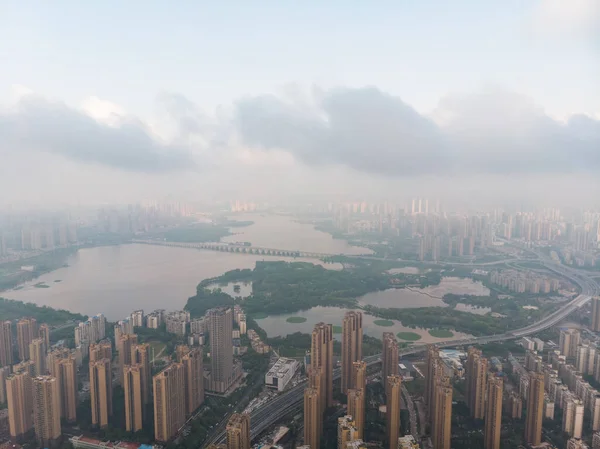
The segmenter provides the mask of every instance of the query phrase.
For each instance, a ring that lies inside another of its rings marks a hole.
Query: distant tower
[[[151,394],[152,384],[150,362],[150,346],[147,342],[143,344],[136,344],[131,347],[131,365],[139,365],[140,370],[142,393],[142,400],[144,405],[150,403],[151,399]]]
[[[29,344],[38,336],[38,332],[37,321],[33,318],[23,318],[17,322],[17,338],[19,359],[22,361],[28,360],[30,359],[29,348]]]
[[[143,428],[143,410],[144,406],[143,402],[142,385],[142,372],[140,364],[134,365],[127,365],[123,367],[123,386],[125,398],[125,427],[128,432],[137,432]]]
[[[348,404],[347,409],[348,415],[352,416],[354,420],[354,424],[358,433],[358,439],[363,439],[364,434],[365,420],[365,391],[361,389],[356,390],[351,388],[348,392]]]
[[[41,338],[44,342],[45,346],[45,350],[48,351],[50,350],[50,329],[48,325],[46,324],[41,324],[39,327],[39,338]]]
[[[320,393],[323,397],[321,399],[323,413],[327,407],[333,406],[333,330],[331,324],[318,323],[313,330],[311,337],[311,368],[321,368],[321,389]]]
[[[387,379],[388,376],[397,375],[399,368],[399,353],[398,344],[393,333],[388,332],[384,332],[383,335],[382,364],[382,378]]]
[[[488,362],[486,358],[482,357],[481,351],[472,347],[468,351],[468,358],[465,372],[466,382],[467,403],[471,412],[471,416],[477,419],[483,419],[485,411],[485,396],[487,377],[487,372]]]
[[[29,350],[30,358],[34,363],[36,376],[41,376],[46,374],[46,351],[44,339],[37,338],[33,339],[29,345]]]
[[[401,377],[397,375],[392,375],[387,377],[386,400],[386,435],[389,449],[396,449],[400,434],[401,384]]]
[[[70,354],[62,358],[56,359],[54,362],[53,374],[57,379],[59,386],[61,401],[61,416],[68,422],[72,423],[76,422],[77,414],[78,394],[77,365],[75,357]]]
[[[436,383],[434,394],[432,435],[433,449],[450,449],[451,437],[452,396],[452,388],[449,384],[449,378],[442,376]]]
[[[137,345],[138,339],[137,334],[121,334],[116,342],[118,354],[119,364],[120,382],[122,386],[123,382],[123,370],[125,366],[132,364],[132,350],[135,345]]]
[[[182,362],[184,366],[185,390],[185,396],[186,412],[187,416],[191,416],[195,410],[196,410],[200,407],[204,400],[204,392],[203,359],[202,348],[194,347],[182,357]]]
[[[9,417],[9,428],[11,440],[18,442],[22,441],[33,428],[33,421],[32,417],[33,409],[32,384],[32,379],[28,373],[11,374],[6,379],[6,389]]]
[[[0,321],[0,367],[8,366],[13,364],[13,349],[12,326],[11,321]]]
[[[93,361],[90,360],[89,368],[90,374],[90,390],[92,422],[92,426],[103,428],[107,427],[109,418],[112,414],[112,378],[111,361],[106,358]]]
[[[541,443],[542,423],[544,411],[544,375],[541,373],[531,373],[530,378],[527,405],[527,410],[525,430],[525,441],[535,447]]]
[[[211,309],[207,312],[210,340],[211,362],[211,379],[218,387],[218,391],[225,392],[229,386],[231,380],[233,369],[233,343],[232,339],[233,321],[233,317],[231,308],[221,307],[219,308]]]
[[[503,387],[503,380],[499,377],[490,377],[487,384],[487,398],[485,418],[484,445],[484,449],[500,449],[501,424]]]
[[[250,418],[248,414],[233,414],[229,420],[226,427],[227,439],[227,449],[251,449],[250,426]]]
[[[33,400],[34,406],[33,410],[34,426],[37,440],[41,447],[49,447],[54,445],[59,439],[61,435],[60,408],[60,392],[58,383],[55,377],[48,376],[39,376],[33,379]]]
[[[347,394],[348,389],[353,388],[352,381],[353,363],[362,360],[362,339],[363,335],[362,322],[362,312],[358,311],[347,311],[342,322],[342,368],[341,387],[342,393]]]
[[[591,327],[594,332],[600,332],[600,297],[595,297],[593,298],[592,299],[592,312]]]
[[[320,449],[320,443],[322,423],[322,415],[320,407],[319,394],[314,388],[306,388],[304,394],[304,444],[310,447],[310,449]]]

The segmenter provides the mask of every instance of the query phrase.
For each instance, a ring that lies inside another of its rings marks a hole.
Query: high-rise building
[[[383,332],[383,339],[382,362],[382,378],[386,380],[388,376],[397,375],[399,367],[398,343],[393,333],[389,332]]]
[[[119,362],[119,369],[121,386],[123,382],[123,370],[124,366],[132,364],[132,348],[137,345],[138,339],[136,334],[122,334],[116,342],[116,347],[118,352]]]
[[[439,349],[433,345],[429,345],[427,349],[426,358],[426,368],[425,391],[424,399],[429,408],[430,422],[433,422],[433,406],[434,402],[436,381],[438,376],[440,359],[439,354]]]
[[[40,338],[34,338],[29,345],[29,352],[31,361],[33,361],[35,368],[35,376],[41,376],[46,374],[46,349],[44,340]]]
[[[142,371],[139,364],[133,365],[125,365],[123,368],[123,385],[125,400],[125,426],[127,431],[132,432],[137,432],[143,428],[143,409],[144,409],[142,389]]]
[[[59,386],[56,378],[49,376],[39,376],[33,379],[33,419],[36,438],[41,447],[49,447],[55,444],[61,436],[61,424],[60,419],[61,415],[60,396]]]
[[[502,408],[503,388],[503,380],[499,377],[489,377],[487,385],[487,397],[485,417],[484,445],[484,449],[500,449],[501,423]]]
[[[251,449],[250,428],[250,416],[247,414],[233,414],[229,420],[226,427],[227,441],[227,449]]]
[[[12,366],[12,372],[15,374],[25,373],[29,374],[31,378],[35,377],[35,366],[33,361],[29,360],[18,363]]]
[[[233,321],[233,317],[231,308],[223,307],[211,309],[207,312],[208,320],[208,329],[210,337],[211,365],[211,381],[218,392],[225,392],[231,384],[233,375],[233,342],[232,337]]]
[[[146,343],[142,344],[136,344],[131,347],[131,365],[139,365],[140,370],[142,393],[142,400],[144,405],[150,403],[151,399],[151,378],[150,355],[150,345]]]
[[[563,432],[567,433],[571,437],[580,439],[582,437],[584,410],[584,403],[572,395],[566,400],[563,410],[563,417],[562,426]]]
[[[137,311],[133,311],[130,317],[130,321],[131,321],[133,326],[136,327],[144,327],[144,311],[142,310],[135,310]]]
[[[596,297],[592,298],[592,310],[591,325],[591,329],[595,332],[600,332],[600,297]],[[600,225],[600,220],[599,223]]]
[[[90,361],[89,367],[90,375],[90,396],[91,400],[92,426],[103,428],[107,426],[109,418],[112,414],[112,380],[111,361],[107,358]]]
[[[544,412],[544,375],[541,373],[530,373],[527,406],[527,410],[525,430],[525,441],[535,447],[541,443],[542,424]]]
[[[202,349],[197,347],[192,348],[183,356],[181,361],[184,367],[185,387],[185,403],[187,416],[190,416],[194,411],[200,407],[204,400],[204,383],[203,356]]]
[[[397,375],[391,375],[386,378],[386,382],[387,386],[386,391],[386,435],[388,447],[390,449],[396,449],[398,439],[400,435],[401,386],[401,377]]]
[[[19,359],[22,361],[30,360],[29,347],[30,342],[39,336],[38,330],[37,321],[33,318],[22,318],[17,323],[17,339]]]
[[[98,343],[90,345],[89,350],[89,358],[90,362],[99,361],[97,360],[107,359],[112,362],[112,347],[110,341],[103,341]]]
[[[366,387],[366,366],[367,368],[366,362],[362,361],[358,361],[353,363],[352,377],[351,382],[351,388],[356,389],[360,389],[364,390]]]
[[[315,388],[307,388],[304,392],[304,444],[309,446],[312,449],[320,449],[320,443],[322,424],[322,414],[320,406],[319,394]]]
[[[13,364],[13,348],[12,327],[12,323],[9,321],[0,321],[0,367],[8,366]]]
[[[325,397],[323,393],[324,389],[322,370],[321,368],[314,367],[311,365],[308,369],[307,373],[308,381],[308,387],[313,389],[317,392],[318,396],[319,404],[319,409],[322,416],[324,412],[326,407],[325,401]]]
[[[348,389],[354,388],[352,384],[353,363],[362,360],[362,339],[363,335],[362,322],[362,312],[358,311],[347,311],[342,322],[342,354],[341,361],[342,365],[341,370],[341,389],[342,393],[347,394]]]
[[[162,442],[166,442],[173,438],[185,422],[185,405],[184,368],[181,363],[173,363],[154,376],[153,380],[154,402],[155,439]]]
[[[11,367],[10,366],[6,366],[4,367],[0,367],[0,404],[4,404],[7,400],[6,395],[6,378],[10,375],[11,371]]]
[[[311,336],[311,368],[321,368],[321,387],[320,394],[322,397],[321,402],[323,407],[322,412],[324,412],[325,408],[333,406],[333,328],[331,324],[326,324],[321,322],[315,326]]]
[[[46,324],[41,324],[39,327],[39,337],[43,340],[45,345],[46,351],[50,351],[50,327]]]
[[[33,409],[32,384],[31,376],[27,373],[21,373],[8,376],[6,380],[6,388],[9,418],[9,428],[11,439],[16,442],[20,442],[30,433],[33,428],[33,421],[32,417]]]
[[[347,415],[339,418],[338,417],[337,437],[337,449],[347,449],[348,444],[360,439],[358,436],[358,432],[356,427],[352,416]]]
[[[580,332],[576,329],[560,329],[559,345],[559,349],[561,354],[568,358],[571,357],[575,357],[577,348],[580,343]]]
[[[433,405],[432,436],[433,449],[450,449],[451,437],[452,398],[452,388],[449,383],[449,377],[442,376],[437,379],[434,391]]]
[[[348,392],[347,409],[348,415],[352,416],[355,426],[357,430],[359,439],[363,439],[365,424],[365,405],[366,399],[365,394],[365,390],[359,389],[350,389]]]
[[[77,369],[77,362],[75,356],[69,354],[64,357],[55,359],[53,371],[53,375],[57,380],[59,386],[61,409],[61,416],[67,421],[71,423],[76,422],[77,414],[78,392]]]
[[[466,399],[472,416],[476,419],[483,419],[485,411],[485,397],[487,376],[488,360],[482,356],[481,350],[471,347],[468,351],[468,357],[465,370],[466,386]]]

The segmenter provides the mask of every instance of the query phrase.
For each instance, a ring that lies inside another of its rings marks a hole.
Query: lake
[[[189,297],[194,295],[198,283],[204,279],[218,276],[227,271],[235,269],[254,268],[256,261],[273,261],[277,260],[321,262],[315,259],[292,258],[237,254],[183,248],[136,244],[81,249],[67,261],[69,266],[43,275],[19,289],[0,293],[1,297],[64,309],[88,315],[104,313],[108,320],[120,320],[136,309],[143,309],[148,312],[158,308],[173,310],[183,308]],[[45,282],[50,288],[35,288],[34,283]],[[341,269],[340,264],[323,264],[326,268]]]
[[[443,296],[450,293],[459,295],[461,294],[468,295],[489,296],[490,290],[484,286],[481,282],[468,279],[453,277],[443,277],[439,285],[432,286],[421,289],[417,288],[393,288],[370,293],[358,298],[359,303],[381,307],[392,308],[444,307],[448,305],[442,301]],[[480,314],[482,309],[475,312],[471,309],[465,308],[462,310]]]
[[[320,307],[288,314],[275,315],[260,319],[255,319],[258,325],[266,332],[269,337],[283,336],[297,332],[306,333],[311,333],[315,325],[320,322],[324,322],[336,326],[341,326],[344,313],[349,310],[335,307]],[[469,338],[471,335],[453,331],[454,336],[451,338],[437,338],[430,335],[427,329],[420,328],[414,329],[404,326],[399,321],[389,320],[393,322],[393,326],[382,326],[375,324],[375,320],[379,320],[379,318],[363,313],[363,330],[364,334],[381,339],[383,332],[392,332],[396,334],[400,332],[412,332],[418,334],[422,338],[414,343],[433,343],[442,341]],[[307,320],[301,323],[291,323],[286,320],[291,317],[301,317]],[[334,337],[339,340],[342,334],[334,334]]]

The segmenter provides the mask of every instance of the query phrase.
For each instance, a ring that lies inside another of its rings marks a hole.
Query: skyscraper
[[[225,392],[229,387],[231,383],[233,374],[233,343],[232,339],[233,317],[231,308],[223,307],[211,309],[207,312],[208,318],[208,329],[210,337],[211,363],[211,380],[213,384],[218,392]]]
[[[324,398],[322,401],[327,408],[333,406],[333,329],[331,324],[326,324],[321,322],[315,326],[311,336],[311,368],[321,368],[321,389],[320,393]]]
[[[347,407],[348,415],[352,416],[355,426],[357,430],[359,439],[363,439],[364,434],[365,420],[365,391],[361,389],[358,390],[354,389],[350,389],[348,392],[348,396]]]
[[[33,379],[33,418],[36,438],[41,447],[49,447],[53,445],[57,442],[61,435],[60,408],[60,397],[59,386],[56,378],[49,376],[39,376]]]
[[[600,297],[595,297],[593,298],[592,299],[592,308],[591,327],[594,332],[600,332]],[[600,225],[600,220],[599,222],[599,227]]]
[[[181,427],[185,422],[185,405],[184,368],[181,363],[173,363],[153,377],[154,407],[155,439],[162,442],[166,442],[173,438]]]
[[[127,431],[132,432],[137,432],[143,428],[143,412],[142,373],[139,363],[134,365],[127,365],[123,367],[123,385],[125,400],[125,426]]]
[[[103,428],[107,426],[109,418],[112,414],[112,380],[111,361],[107,358],[91,361],[89,366],[90,376],[90,396],[91,400],[92,426]]]
[[[544,412],[544,375],[541,373],[530,373],[529,386],[527,404],[527,411],[525,427],[525,441],[533,446],[538,446],[541,442],[542,423]]]
[[[467,404],[471,412],[471,416],[477,419],[483,419],[485,411],[485,398],[488,362],[486,358],[482,357],[482,351],[472,347],[468,351],[468,356],[465,373],[466,381],[466,394]]]
[[[27,373],[21,373],[8,376],[6,380],[6,389],[9,417],[9,428],[11,439],[16,442],[22,441],[30,432],[33,428],[33,423],[32,416],[33,410],[32,381],[31,376]]]
[[[13,352],[12,345],[13,347],[12,329],[11,331],[12,325],[10,321],[2,321],[0,324],[0,367],[8,366],[13,364]]]
[[[314,388],[306,388],[304,394],[304,444],[309,446],[312,449],[320,449],[320,443],[322,423],[322,415],[320,407],[319,394]]]
[[[186,413],[189,417],[194,411],[200,407],[204,400],[204,395],[203,354],[201,348],[196,347],[190,349],[190,351],[182,357],[182,362],[184,367],[185,389],[185,397]]]
[[[347,449],[347,444],[359,439],[357,429],[354,421],[352,416],[347,415],[339,418],[338,417],[337,437],[337,449]]]
[[[439,359],[439,349],[433,345],[429,345],[427,349],[426,360],[426,367],[425,392],[424,399],[429,408],[430,419],[431,423],[433,419],[433,415],[432,411],[434,402],[435,390]]]
[[[580,334],[578,330],[574,329],[560,329],[559,345],[559,349],[561,354],[568,358],[571,357],[575,357],[577,348],[580,342]]]
[[[4,404],[7,400],[6,395],[6,378],[10,375],[11,371],[10,370],[10,366],[6,366],[4,367],[0,367],[0,404]]]
[[[29,360],[30,356],[29,351],[29,346],[30,342],[39,336],[37,322],[34,318],[23,318],[17,322],[17,339],[19,359],[22,361]]]
[[[151,379],[150,356],[150,345],[146,343],[142,344],[137,344],[132,346],[131,351],[131,365],[139,365],[140,370],[142,393],[142,400],[144,405],[150,403],[151,399]]]
[[[46,324],[41,324],[39,327],[39,331],[38,336],[43,340],[45,345],[46,351],[50,351],[50,329],[48,325]]]
[[[227,424],[226,430],[227,438],[227,449],[251,449],[250,428],[250,416],[247,414],[236,414],[238,413],[232,415]]]
[[[353,363],[362,360],[362,339],[363,335],[362,322],[362,312],[358,311],[347,311],[342,322],[342,354],[341,361],[342,365],[341,384],[341,389],[342,393],[347,394],[348,389],[353,388],[352,383]]]
[[[314,367],[311,365],[307,372],[308,382],[308,387],[313,388],[316,392],[318,396],[319,409],[322,416],[326,408],[326,399],[323,393],[324,389],[324,380],[321,368]]]
[[[364,390],[366,387],[366,366],[367,368],[366,362],[362,361],[358,361],[353,363],[352,377],[351,384],[351,388],[356,389],[360,389]]]
[[[400,433],[401,385],[402,378],[397,375],[392,375],[387,377],[386,382],[387,386],[386,391],[386,436],[389,449],[396,449],[398,440]]]
[[[61,416],[67,421],[72,423],[76,421],[76,415],[78,399],[77,365],[75,357],[70,354],[62,358],[59,358],[54,361],[54,377],[56,377],[59,386],[61,409]]]
[[[104,341],[95,344],[91,344],[89,348],[89,358],[90,362],[99,361],[97,360],[106,359],[112,362],[112,347],[110,341]]]
[[[499,377],[489,377],[487,385],[487,397],[485,417],[484,445],[484,449],[500,449],[501,424],[503,387],[503,380]]]
[[[34,338],[29,345],[29,352],[31,361],[33,361],[35,368],[35,376],[41,376],[46,374],[46,348],[44,340],[40,338]]]
[[[435,387],[433,402],[433,414],[432,437],[433,449],[450,449],[451,437],[452,396],[452,388],[449,384],[449,378],[443,376],[437,380]]]
[[[117,352],[118,350],[119,368],[119,377],[121,385],[123,384],[123,370],[125,366],[132,364],[132,353],[133,355],[132,348],[137,344],[138,340],[137,335],[129,333],[130,334],[121,334],[116,342]]]
[[[382,378],[385,379],[389,376],[398,374],[398,365],[399,361],[398,348],[398,343],[393,333],[388,332],[384,332],[383,335],[382,366]]]

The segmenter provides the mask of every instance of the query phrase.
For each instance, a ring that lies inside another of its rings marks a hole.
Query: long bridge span
[[[323,258],[335,256],[340,254],[335,254],[314,252],[290,250],[271,248],[251,246],[233,243],[211,242],[197,243],[175,242],[147,239],[133,239],[132,243],[177,247],[225,252],[271,256],[301,257],[318,258]]]

